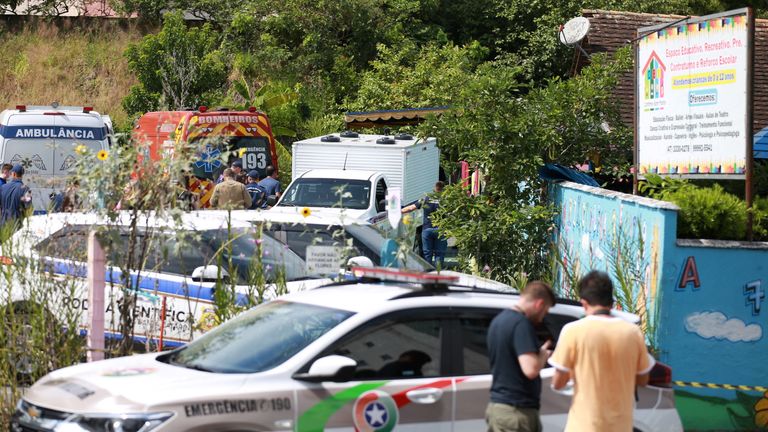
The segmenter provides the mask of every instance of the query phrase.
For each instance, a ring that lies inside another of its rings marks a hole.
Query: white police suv
[[[515,294],[457,285],[458,277],[387,269],[355,269],[361,280],[334,284],[285,296],[258,306],[178,349],[79,365],[55,371],[36,382],[20,400],[12,420],[12,431],[234,432],[253,431],[472,431],[485,430],[484,413],[489,397],[490,376],[486,336],[491,319],[518,299]],[[637,389],[635,429],[641,431],[682,431],[666,369],[659,377],[654,372],[651,385]],[[545,431],[563,430],[571,397],[550,390],[551,369],[544,369],[541,413]],[[582,307],[563,302],[552,308],[541,329],[543,339],[557,339],[563,325],[584,315]],[[638,317],[614,310],[616,315],[636,322]]]

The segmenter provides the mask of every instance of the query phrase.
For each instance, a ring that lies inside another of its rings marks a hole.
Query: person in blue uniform
[[[29,187],[23,184],[22,179],[25,170],[21,164],[15,164],[10,171],[11,176],[7,183],[0,187],[0,223],[2,224],[3,232],[9,235],[18,229],[27,209],[31,206],[31,193]]]
[[[438,181],[435,185],[434,192],[414,204],[408,205],[402,209],[402,213],[406,214],[418,209],[422,209],[423,220],[421,238],[422,236],[422,255],[430,264],[443,267],[447,244],[447,240],[441,236],[437,228],[432,224],[431,215],[439,209],[439,196],[442,192],[444,187],[444,182]]]

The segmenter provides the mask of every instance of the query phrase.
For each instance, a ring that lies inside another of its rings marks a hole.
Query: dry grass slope
[[[12,107],[18,104],[47,105],[56,100],[62,105],[93,106],[96,111],[112,116],[116,127],[123,129],[130,126],[130,121],[121,106],[121,101],[136,80],[128,70],[126,60],[122,54],[128,44],[140,40],[142,33],[133,29],[122,29],[116,26],[86,29],[80,28],[62,29],[55,25],[40,23],[36,25],[26,25],[14,30],[7,27],[0,30],[0,109]]]

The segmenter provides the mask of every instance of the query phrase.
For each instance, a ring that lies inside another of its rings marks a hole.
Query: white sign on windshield
[[[311,245],[306,248],[306,269],[308,273],[324,275],[335,274],[344,266],[344,248],[341,246],[329,246]]]

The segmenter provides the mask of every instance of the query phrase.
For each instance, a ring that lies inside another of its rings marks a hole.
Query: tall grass
[[[117,127],[123,130],[130,128],[131,121],[120,105],[130,86],[136,83],[135,77],[129,72],[123,52],[129,43],[138,41],[142,35],[140,31],[112,26],[88,29],[76,28],[64,30],[54,25],[41,23],[27,27],[19,31],[5,29],[0,31],[0,74],[5,78],[0,81],[0,110],[20,104],[35,105],[47,105],[57,100],[61,105],[93,106],[95,110],[112,117]]]

